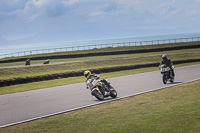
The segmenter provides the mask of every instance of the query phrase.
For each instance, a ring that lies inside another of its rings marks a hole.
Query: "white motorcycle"
[[[111,86],[109,81],[106,79],[98,80],[100,79],[96,79],[92,78],[94,79],[88,79],[86,83],[87,83],[87,88],[91,90],[91,95],[96,97],[97,99],[101,101],[104,100],[105,96],[106,97],[112,96],[110,97],[115,98],[117,97],[117,93],[115,89]]]

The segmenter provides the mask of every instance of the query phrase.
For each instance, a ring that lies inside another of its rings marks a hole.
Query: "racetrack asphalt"
[[[17,93],[2,95],[0,95],[0,127],[4,127],[33,120],[67,112],[82,108],[87,107],[106,102],[108,102],[112,99],[102,101],[98,101],[95,97],[91,96],[90,90],[87,90],[85,82],[74,84],[41,89],[39,90],[35,90]],[[111,85],[117,90],[118,94],[118,99],[143,93],[165,88],[171,86],[172,86],[190,81],[196,80],[200,80],[200,64],[183,67],[175,68],[175,82],[171,84],[172,83],[164,84],[162,82],[162,76],[159,71],[155,71],[125,76],[110,78]]]

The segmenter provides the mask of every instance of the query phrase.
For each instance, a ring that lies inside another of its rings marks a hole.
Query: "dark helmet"
[[[162,59],[165,60],[167,59],[167,55],[165,53],[163,56],[162,54]]]

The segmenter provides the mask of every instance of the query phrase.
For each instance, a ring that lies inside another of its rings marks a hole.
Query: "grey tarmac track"
[[[90,91],[86,89],[86,85],[85,82],[81,83],[48,88],[24,92],[2,95],[0,95],[0,127],[4,127],[41,118],[75,110],[78,109],[95,105],[110,101],[112,100],[106,100],[102,102],[97,100],[95,97],[91,96]],[[117,90],[118,94],[118,99],[147,92],[172,86],[186,82],[200,79],[200,64],[194,65],[183,67],[175,68],[175,83],[169,83],[165,85],[162,82],[162,77],[159,71],[148,72],[144,73],[131,75],[112,78],[109,79],[113,87]]]

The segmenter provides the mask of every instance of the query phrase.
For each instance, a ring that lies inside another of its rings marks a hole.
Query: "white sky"
[[[0,0],[0,43],[7,41],[11,41],[14,43],[19,40],[28,42],[35,41],[40,42],[61,41],[84,40],[95,39],[112,38],[133,37],[144,36],[159,35],[183,33],[187,33],[200,32],[200,0]]]

